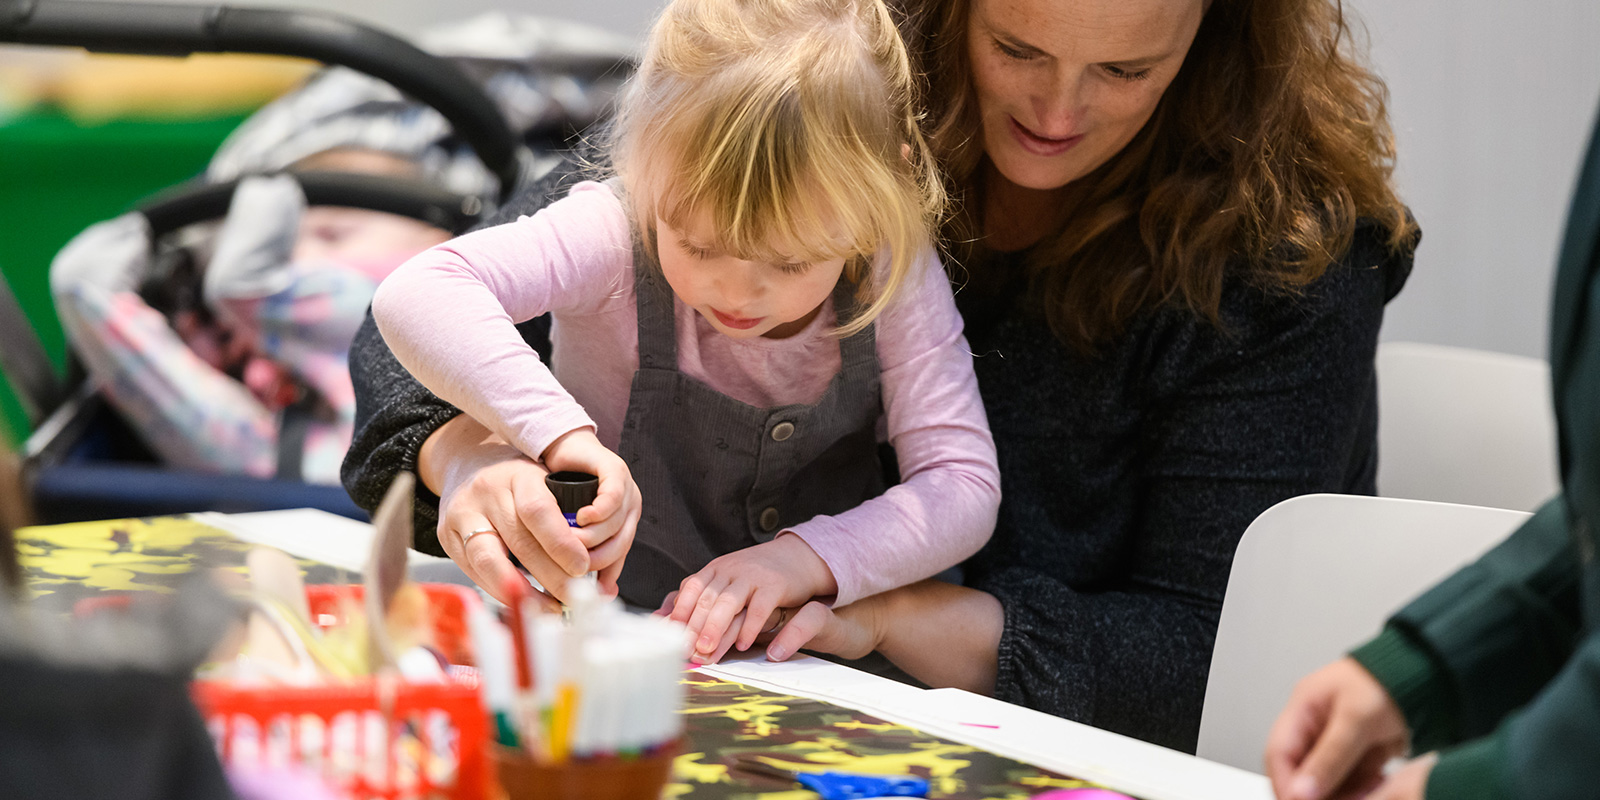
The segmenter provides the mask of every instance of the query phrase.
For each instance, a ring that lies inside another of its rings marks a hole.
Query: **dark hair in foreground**
[[[1349,247],[1358,217],[1372,218],[1387,229],[1389,246],[1398,252],[1414,248],[1419,232],[1391,186],[1395,149],[1386,111],[1387,87],[1359,61],[1340,0],[1212,0],[1185,63],[1143,130],[1115,157],[1071,186],[1059,227],[1030,250],[1027,276],[1058,338],[1082,353],[1120,333],[1136,314],[1165,304],[1181,304],[1215,323],[1229,264],[1245,263],[1250,282],[1270,290],[1293,292],[1318,279]],[[960,208],[943,230],[944,253],[957,269],[970,265],[974,281],[984,281],[980,258],[982,139],[965,41],[970,0],[929,0],[913,6],[906,25],[912,52],[927,79],[928,133]]]

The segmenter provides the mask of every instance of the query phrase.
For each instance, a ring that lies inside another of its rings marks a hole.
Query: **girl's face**
[[[1194,39],[1204,12],[1205,0],[971,0],[967,42],[986,154],[1002,176],[1020,187],[1043,190],[1060,188],[1101,166],[1127,145],[1149,119],[1167,87],[1174,80]]]
[[[694,215],[679,229],[657,217],[656,226],[658,258],[665,278],[679,299],[702,315],[722,334],[739,339],[762,337],[782,339],[800,332],[814,319],[840,279],[846,261],[843,257],[825,262],[774,263],[744,260],[716,249],[709,219],[704,215]]]

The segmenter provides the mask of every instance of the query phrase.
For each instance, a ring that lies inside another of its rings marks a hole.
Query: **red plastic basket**
[[[345,684],[314,687],[240,687],[226,682],[195,681],[192,692],[225,765],[275,767],[297,765],[323,776],[330,786],[353,798],[483,800],[491,784],[486,722],[475,675],[454,675],[444,684],[416,684],[395,680],[363,679]],[[435,642],[453,664],[474,664],[467,632],[467,612],[481,602],[472,590],[455,585],[423,584],[433,610]],[[341,597],[361,601],[362,587],[313,585],[306,588],[313,620],[322,628],[341,623]]]

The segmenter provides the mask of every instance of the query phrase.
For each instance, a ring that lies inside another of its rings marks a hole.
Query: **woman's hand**
[[[836,610],[818,601],[807,602],[772,635],[766,651],[768,660],[785,661],[803,648],[851,659],[863,658],[880,647],[887,634],[884,595],[876,595]]]
[[[509,580],[525,580],[507,556],[512,552],[537,582],[554,596],[540,595],[548,609],[560,608],[554,597],[563,596],[568,579],[612,564],[615,546],[591,553],[588,547],[605,539],[606,528],[589,531],[570,528],[544,483],[547,470],[499,438],[469,416],[461,415],[441,426],[424,443],[419,454],[418,474],[426,486],[440,497],[440,521],[437,534],[441,546],[474,582],[503,603],[509,600],[504,588]]]
[[[555,593],[563,592],[568,578],[585,570],[588,557],[577,537],[559,529],[568,527],[558,512],[553,521],[545,507],[554,503],[526,503],[526,514],[519,513],[520,497],[535,497],[542,488],[546,470],[506,444],[500,459],[472,466],[458,464],[450,470],[453,478],[441,489],[438,541],[444,550],[475,583],[500,602],[508,604],[513,600],[506,590],[509,581],[527,581],[507,555],[512,552],[540,585]],[[547,611],[560,611],[560,602],[549,594],[535,595]],[[476,454],[488,460],[490,452]],[[546,533],[544,543],[536,532]]]
[[[1267,773],[1279,800],[1317,800],[1363,796],[1381,784],[1397,792],[1405,790],[1414,774],[1391,787],[1383,779],[1382,768],[1391,759],[1401,755],[1407,750],[1409,733],[1402,714],[1382,685],[1357,662],[1347,656],[1307,676],[1296,686],[1286,706],[1269,733],[1265,757]],[[1404,769],[1389,780],[1401,778]],[[1394,794],[1396,798],[1414,795]]]
[[[714,663],[732,646],[743,652],[755,643],[758,636],[767,630],[777,608],[797,607],[816,596],[833,594],[838,590],[830,568],[800,536],[783,533],[773,540],[718,557],[682,582],[669,616],[686,625],[695,637],[691,659],[697,663]]]
[[[795,655],[802,647],[851,659],[862,658],[877,648],[886,632],[880,627],[884,622],[882,595],[836,610],[819,601],[810,601],[798,609],[786,608],[773,609],[764,619],[755,643],[767,643],[766,655],[770,661],[783,661]],[[706,664],[718,662],[733,645],[735,635],[748,617],[748,610],[739,612]],[[657,614],[665,616],[672,611],[680,595],[677,591],[668,594]]]

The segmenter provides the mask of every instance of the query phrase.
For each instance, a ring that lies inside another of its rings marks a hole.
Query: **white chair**
[[[1198,742],[1198,756],[1260,773],[1266,734],[1299,679],[1377,633],[1385,619],[1411,599],[1498,543],[1531,515],[1519,511],[1386,498],[1323,494],[1291,498],[1263,512],[1244,533],[1233,563],[1209,673]]]
[[[1377,365],[1379,422],[1377,487],[1379,495],[1532,511],[1558,491],[1556,436],[1548,365],[1542,360],[1469,349],[1405,342],[1385,342],[1378,346]]]

